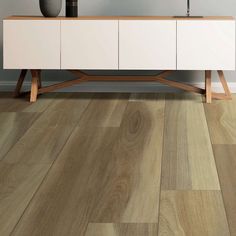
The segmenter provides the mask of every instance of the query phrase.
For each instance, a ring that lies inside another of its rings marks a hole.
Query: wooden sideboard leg
[[[18,80],[17,83],[14,94],[14,97],[16,97],[20,96],[21,89],[26,75],[27,74],[27,70],[25,68],[23,71],[22,69]]]
[[[224,74],[222,70],[219,70],[217,71],[220,79],[220,81],[224,90],[224,93],[212,93],[212,97],[216,99],[223,100],[232,100],[232,95],[229,88],[226,80],[225,79]]]
[[[210,70],[206,70],[205,73],[205,82],[206,98],[206,103],[210,103],[212,102],[212,98],[211,83],[211,72]]]
[[[225,92],[225,95],[228,99],[232,99],[232,96],[226,80],[225,79],[224,74],[222,70],[219,70],[217,71],[219,76],[220,80],[221,83]]]
[[[39,79],[39,71],[35,70],[31,70],[32,79],[31,90],[30,98],[30,102],[36,102],[38,93]]]

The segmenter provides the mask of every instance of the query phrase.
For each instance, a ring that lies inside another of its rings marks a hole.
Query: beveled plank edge
[[[163,190],[162,189],[161,194],[169,193],[173,194],[174,198],[178,195],[176,194],[201,194],[199,195],[206,194],[216,194],[216,196],[219,195],[219,200],[221,201],[222,211],[220,215],[217,215],[217,217],[225,217],[225,227],[226,227],[229,234],[226,235],[230,236],[231,235],[228,221],[227,214],[224,202],[223,195],[221,190]],[[161,207],[159,213],[161,216]],[[158,231],[160,228],[159,223],[158,227]],[[161,197],[161,202],[162,204],[163,200]],[[203,199],[205,198],[201,198],[201,201],[205,200]],[[194,201],[197,200],[193,198],[192,200]],[[217,205],[218,208],[221,205]],[[173,209],[177,209],[175,208],[173,207]],[[187,207],[186,210],[188,211]],[[183,206],[182,204],[181,206]]]
[[[0,112],[1,113],[9,113],[7,114],[13,113],[17,114],[19,113],[32,114],[30,115],[34,114],[35,117],[33,119],[31,123],[27,129],[23,131],[22,135],[15,140],[15,141],[7,151],[2,157],[0,155],[0,161],[3,162],[4,162],[7,155],[11,150],[20,140],[28,131],[30,129],[31,129],[36,122],[42,115],[43,112],[29,112],[21,111],[19,112]]]
[[[232,232],[232,227],[230,221],[231,221],[230,219],[231,215],[229,214],[228,209],[226,203],[227,200],[225,196],[226,195],[228,194],[224,187],[223,188],[224,182],[221,180],[224,178],[220,178],[221,176],[220,164],[218,160],[217,162],[216,152],[217,153],[216,149],[217,147],[221,147],[225,146],[230,147],[235,146],[235,144],[212,144],[213,151],[214,155],[214,159],[216,164],[217,172],[219,177],[219,181],[221,189],[221,194],[225,211],[227,221],[229,230],[230,231],[230,235],[234,235],[234,229]]]
[[[30,206],[32,202],[37,195],[41,188],[44,184],[48,177],[53,167],[58,160],[58,158],[66,146],[76,130],[76,124],[74,124],[73,127],[74,127],[69,133],[67,137],[68,138],[65,138],[64,142],[60,147],[57,154],[54,159],[49,163],[45,164],[43,164],[48,166],[48,168],[44,176],[36,188],[31,198],[26,205],[19,218],[15,224],[12,228],[10,234],[8,235],[12,235],[16,229],[18,225],[19,225],[27,210]],[[46,113],[46,111],[53,105],[52,103],[54,102],[50,102],[47,106],[44,111],[40,113],[39,117],[37,119]],[[73,94],[66,98],[72,98],[75,93],[71,93]],[[79,120],[81,119],[82,113],[88,108],[85,108],[81,114]],[[32,124],[26,132],[33,127],[33,124]],[[87,107],[91,101],[92,100],[89,100],[87,105],[85,106]],[[23,137],[22,135],[21,139]],[[37,165],[39,164],[34,164]],[[58,94],[60,94],[59,92]],[[54,101],[55,103],[55,100]]]
[[[180,18],[176,18],[173,16],[88,16],[70,17],[66,17],[62,16],[56,17],[52,17],[34,16],[9,16],[3,19],[6,20],[176,20],[174,21],[183,20],[231,20],[235,20],[235,17],[231,16],[205,16],[202,18],[184,18],[178,17]]]
[[[38,185],[31,198],[28,202],[28,203],[22,213],[18,220],[12,229],[10,235],[12,235],[15,231],[18,225],[19,225],[27,210],[30,206],[36,196],[47,179],[53,167],[57,161],[59,156],[66,146],[68,142],[72,136],[75,131],[75,129],[73,129],[65,140],[64,144],[61,146],[60,150],[54,160],[49,164],[47,164],[48,166],[48,171],[47,169],[46,173],[39,184]]]
[[[99,222],[101,223],[93,222],[89,222],[86,229],[85,236],[99,235],[108,236],[121,236],[125,234],[125,236],[130,235],[134,236],[135,235],[140,235],[145,233],[145,236],[148,235],[152,236],[158,234],[158,228],[157,223],[136,223],[130,222],[126,223],[116,222],[107,223]]]

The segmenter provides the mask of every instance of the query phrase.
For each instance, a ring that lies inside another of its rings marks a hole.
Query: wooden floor
[[[37,103],[31,104],[25,99],[12,99],[10,94],[3,92],[0,96],[0,235],[32,236],[36,235],[51,236],[69,235],[84,236],[219,236],[236,235],[236,94],[231,101],[215,101],[211,104],[204,104],[201,95],[182,94],[117,94],[53,93],[40,96]]]

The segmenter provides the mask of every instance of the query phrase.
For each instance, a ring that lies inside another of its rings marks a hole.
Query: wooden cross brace
[[[30,102],[36,102],[38,94],[42,94],[78,84],[88,81],[120,81],[125,82],[129,81],[150,82],[156,82],[187,91],[201,94],[205,94],[207,104],[212,102],[212,98],[226,100],[233,99],[231,94],[222,70],[217,71],[222,85],[225,93],[218,93],[212,92],[212,71],[208,70],[205,71],[205,89],[199,88],[195,86],[171,80],[166,79],[173,71],[163,71],[162,73],[152,76],[97,76],[89,75],[79,70],[69,70],[78,78],[71,80],[44,87],[42,87],[41,76],[41,70],[30,70],[32,78],[31,88],[30,95]],[[25,69],[21,71],[16,87],[15,92],[15,97],[19,97],[22,93],[20,92],[26,75],[28,70]]]

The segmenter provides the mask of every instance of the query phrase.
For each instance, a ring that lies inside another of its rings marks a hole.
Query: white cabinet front
[[[180,70],[235,70],[235,21],[227,20],[208,20],[210,21],[202,20],[193,20],[189,21],[183,20],[177,22],[177,49],[178,53],[177,62],[177,69]]]
[[[121,20],[119,23],[119,69],[126,69],[131,70],[135,69],[140,70],[147,70],[152,69],[157,70],[176,69],[176,21],[172,20]]]
[[[61,21],[61,65],[62,69],[100,69],[98,70],[107,69],[118,69],[118,20],[77,20],[73,21],[67,20],[69,21]]]
[[[4,68],[7,69],[60,69],[60,21],[56,20],[4,20]]]

